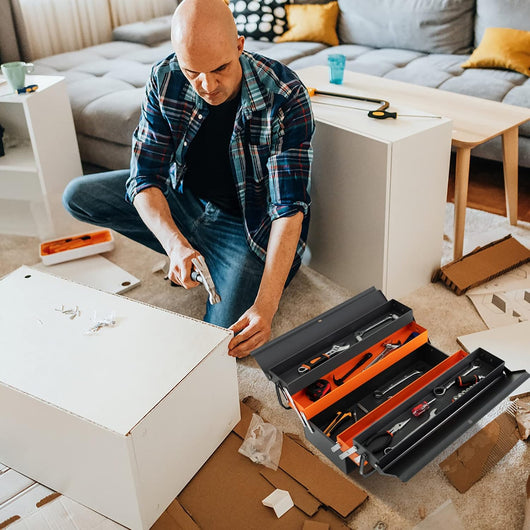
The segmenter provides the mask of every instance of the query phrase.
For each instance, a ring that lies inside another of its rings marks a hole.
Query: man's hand
[[[191,279],[192,266],[191,259],[200,255],[191,245],[178,229],[172,218],[168,203],[161,190],[155,187],[147,188],[136,195],[133,203],[142,219],[146,225],[160,242],[170,259],[168,278],[175,283],[189,289],[200,284]]]
[[[279,303],[288,274],[291,267],[300,235],[303,216],[301,211],[290,217],[278,218],[272,222],[264,271],[258,292],[254,304],[229,329],[234,331],[235,335],[229,344],[229,355],[240,358],[245,357],[270,339],[272,320],[278,308]]]
[[[200,256],[200,253],[193,248],[187,241],[184,243],[176,239],[175,243],[171,245],[168,251],[168,255],[170,259],[170,263],[167,277],[175,283],[182,286],[187,289],[195,287],[200,283],[191,279],[191,273],[193,268],[192,259]]]
[[[266,310],[254,304],[241,316],[237,322],[228,328],[236,334],[229,343],[229,355],[234,357],[241,358],[248,356],[254,350],[269,340],[271,333],[271,329],[272,321],[275,311]]]

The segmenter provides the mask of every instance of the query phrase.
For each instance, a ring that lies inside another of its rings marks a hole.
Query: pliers
[[[376,453],[382,451],[390,445],[393,439],[394,433],[403,428],[410,420],[410,418],[396,424],[390,429],[387,431],[377,434],[368,440],[366,444],[366,449],[372,453]]]

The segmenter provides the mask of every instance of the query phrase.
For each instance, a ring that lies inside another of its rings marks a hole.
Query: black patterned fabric
[[[285,5],[289,3],[289,0],[232,0],[229,5],[234,17],[239,34],[259,40],[268,41],[272,41],[286,31],[287,27]]]

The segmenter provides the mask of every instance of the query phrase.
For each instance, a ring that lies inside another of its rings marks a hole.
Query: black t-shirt
[[[237,194],[235,181],[230,163],[229,146],[234,127],[235,118],[240,102],[240,92],[235,98],[216,106],[209,106],[209,112],[188,149],[186,156],[187,171],[184,180],[184,185],[198,197],[211,202],[232,215],[241,216],[241,209]]]

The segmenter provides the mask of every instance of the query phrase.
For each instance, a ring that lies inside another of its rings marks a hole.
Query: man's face
[[[243,50],[244,42],[244,37],[238,37],[237,44],[217,47],[214,45],[209,49],[202,52],[195,50],[188,52],[184,50],[177,51],[177,56],[181,70],[199,96],[209,104],[214,106],[219,105],[235,97],[239,91],[242,78],[242,71],[239,58]]]

